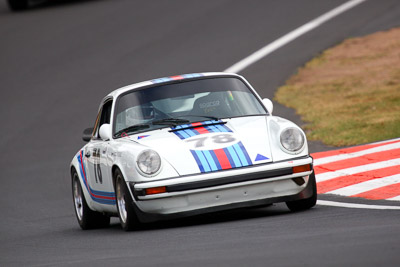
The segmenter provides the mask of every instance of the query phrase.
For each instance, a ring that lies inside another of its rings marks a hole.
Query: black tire
[[[11,10],[16,11],[24,10],[28,8],[28,0],[7,0],[9,7]]]
[[[85,197],[83,193],[80,181],[77,172],[73,170],[72,175],[72,193],[76,217],[81,228],[84,230],[100,228],[108,227],[110,223],[110,217],[101,213],[91,210],[87,204]]]
[[[127,231],[131,231],[140,228],[140,223],[136,215],[133,205],[133,201],[123,176],[120,170],[117,168],[114,174],[115,182],[115,192],[117,204],[118,214],[120,221],[121,226],[123,230]]]
[[[315,176],[314,172],[310,175],[309,182],[311,183],[312,189],[312,196],[308,198],[295,201],[287,202],[286,203],[287,207],[293,212],[302,211],[307,210],[315,206],[317,201],[317,189]]]

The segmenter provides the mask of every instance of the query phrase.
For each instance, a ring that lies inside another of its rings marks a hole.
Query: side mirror
[[[94,128],[92,127],[90,128],[88,128],[83,131],[83,135],[82,137],[83,141],[88,142],[91,140],[92,135]]]
[[[269,114],[272,115],[273,108],[273,104],[271,100],[267,98],[264,98],[262,101]]]
[[[99,130],[99,135],[101,139],[105,141],[106,140],[112,139],[111,138],[111,126],[112,125],[104,123],[106,124],[101,125],[100,129]]]

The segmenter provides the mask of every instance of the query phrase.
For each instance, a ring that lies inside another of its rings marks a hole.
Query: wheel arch
[[[84,181],[84,177],[82,177],[82,173],[79,171],[80,169],[78,160],[75,157],[74,159],[71,163],[70,167],[70,171],[71,183],[73,182],[73,176],[74,172],[77,174],[85,199],[87,203],[87,204],[91,210],[96,211],[96,210],[93,205],[92,199]]]
[[[112,167],[112,171],[111,169],[112,175],[112,182],[114,190],[115,191],[116,180],[115,173],[117,169],[121,171],[122,172],[120,167],[118,165],[114,164]]]

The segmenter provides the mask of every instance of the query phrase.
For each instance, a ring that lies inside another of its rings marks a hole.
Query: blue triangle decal
[[[257,154],[255,161],[257,161],[268,160],[269,158],[264,156],[260,154]]]

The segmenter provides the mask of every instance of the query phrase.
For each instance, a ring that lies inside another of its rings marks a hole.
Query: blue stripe
[[[197,134],[190,129],[184,129],[186,130],[182,130],[190,137],[196,136]]]
[[[115,193],[113,192],[100,191],[94,190],[88,185],[83,171],[85,167],[83,161],[80,155],[77,156],[77,157],[79,165],[81,176],[87,190],[90,191],[89,193],[89,194],[92,199],[93,200],[101,204],[114,205],[116,204],[116,200],[111,200],[98,198],[92,195],[90,192],[96,195],[108,197],[115,197]],[[81,155],[83,152],[83,150],[81,150]],[[87,174],[86,169],[85,172]]]
[[[82,166],[83,162],[82,164],[83,160],[81,162],[81,157],[79,154],[77,157],[79,164],[81,176],[86,188],[87,188],[88,191],[88,186],[85,178],[84,169],[83,171],[84,166]],[[80,153],[84,153],[82,151],[82,149]],[[85,172],[86,174],[86,169]]]
[[[215,171],[218,170],[218,169],[214,160],[211,155],[210,151],[206,150],[204,150],[202,151],[206,158],[208,163],[209,163],[211,170],[211,171]]]
[[[215,132],[220,132],[220,130],[214,125],[210,125],[212,126],[207,126],[207,130],[209,130],[209,131],[214,133]]]
[[[247,152],[247,151],[243,145],[242,142],[239,142],[238,144],[240,147],[242,151],[246,158],[248,165],[252,165],[252,162]]]
[[[202,77],[203,75],[204,74],[194,73],[192,74],[185,74],[181,75],[182,77],[187,78],[191,78]]]
[[[233,146],[232,146],[225,148],[227,149],[229,153],[228,153],[232,158],[233,162],[234,160],[234,165],[237,167],[242,167],[242,164]]]
[[[232,130],[228,127],[225,125],[219,125],[223,128],[224,128],[226,132],[232,132]]]
[[[180,131],[178,132],[182,135],[183,139],[189,138],[191,136],[189,135],[184,131]]]
[[[101,204],[114,205],[116,205],[116,201],[114,200],[99,199],[97,198],[92,197],[93,200]]]
[[[200,133],[195,129],[189,129],[187,130],[191,130],[194,134],[195,135],[200,135]]]
[[[185,137],[185,139],[190,137],[193,135],[188,134],[184,129],[182,132],[181,130],[181,134]]]
[[[160,83],[170,81],[174,79],[167,77],[164,78],[162,78],[151,80],[152,83]]]
[[[193,136],[195,136],[193,132],[191,131],[183,130],[178,131],[174,132],[179,138],[183,140],[189,138]]]
[[[190,150],[193,156],[196,161],[199,168],[202,173],[205,172],[203,165],[200,160],[198,156],[197,155],[196,151],[192,150]]]
[[[185,139],[181,133],[179,132],[181,131],[176,131],[175,134],[181,139]]]
[[[215,125],[219,130],[221,132],[232,132],[229,128],[224,125]]]
[[[209,150],[210,153],[213,159],[215,164],[216,164],[216,166],[218,169],[219,170],[223,169],[222,168],[218,159],[214,151],[213,150]]]
[[[234,144],[236,145],[233,145],[233,147],[237,154],[240,160],[242,166],[248,166],[249,164],[247,162],[246,157],[241,149],[241,148],[238,144]]]
[[[203,151],[198,151],[196,150],[195,152],[199,159],[203,168],[204,168],[204,171],[207,172],[211,171],[211,169],[209,165],[207,160],[202,152]]]

